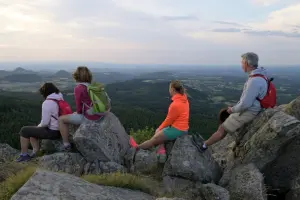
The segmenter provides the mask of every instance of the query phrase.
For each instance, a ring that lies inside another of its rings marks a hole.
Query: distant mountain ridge
[[[71,73],[67,72],[69,71],[64,70],[61,70],[57,71],[54,75],[53,73],[52,77],[61,78],[71,78]]]
[[[37,73],[31,70],[28,70],[21,67],[18,67],[12,71],[12,73],[17,74],[34,74]]]
[[[62,78],[72,79],[72,73],[68,71],[64,70],[59,70],[53,74],[49,72],[50,73],[44,72],[39,72],[25,69],[21,67],[19,67],[11,71],[1,70],[0,71],[0,81],[17,82],[26,82],[28,83],[33,82],[52,81],[53,79]],[[93,76],[93,80],[99,82],[106,84],[117,82],[120,82],[133,79],[135,75],[125,73],[115,72],[110,72],[107,68],[107,71],[99,72],[92,72]]]

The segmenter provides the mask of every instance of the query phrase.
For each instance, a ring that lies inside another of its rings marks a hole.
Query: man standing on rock
[[[252,52],[249,52],[242,55],[242,60],[241,62],[243,71],[249,75],[248,81],[244,84],[243,92],[238,103],[232,107],[228,107],[227,111],[230,115],[219,127],[217,131],[207,140],[199,146],[199,144],[194,136],[194,141],[196,145],[201,152],[205,151],[209,146],[214,144],[219,141],[225,137],[227,133],[231,133],[231,134],[235,132],[246,124],[252,121],[258,114],[262,108],[261,104],[259,100],[263,99],[267,93],[268,89],[267,75],[265,69],[261,67],[258,67],[258,62],[259,60],[258,55]],[[262,77],[256,75],[264,75]]]

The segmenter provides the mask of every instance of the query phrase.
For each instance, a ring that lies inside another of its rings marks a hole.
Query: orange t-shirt
[[[168,114],[166,118],[163,122],[159,127],[158,129],[161,130],[166,127],[171,126],[179,130],[183,131],[187,131],[189,128],[189,102],[185,93],[184,95],[179,94],[175,94],[172,98],[172,102],[169,107]]]

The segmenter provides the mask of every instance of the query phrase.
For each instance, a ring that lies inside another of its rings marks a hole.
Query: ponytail
[[[171,87],[175,89],[175,91],[181,94],[181,95],[185,94],[185,89],[182,84],[179,80],[172,80],[170,84],[171,84]]]

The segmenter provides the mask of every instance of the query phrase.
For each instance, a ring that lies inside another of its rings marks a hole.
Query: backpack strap
[[[255,74],[253,75],[248,76],[252,78],[255,77],[260,77],[266,80],[267,84],[267,91],[269,89],[270,83],[273,79],[272,77],[270,80],[268,78],[261,74]],[[262,100],[257,97],[256,99],[259,101],[260,101]]]
[[[58,107],[59,110],[59,106],[58,101],[57,99],[48,98],[45,100],[51,100],[57,103]],[[51,117],[52,117],[57,120],[59,119],[54,116],[52,114]],[[58,112],[59,114],[59,111]]]
[[[260,77],[264,79],[268,82],[270,81],[263,75],[261,74],[254,74],[256,75],[251,75],[248,77],[252,77],[250,78],[255,77]]]

